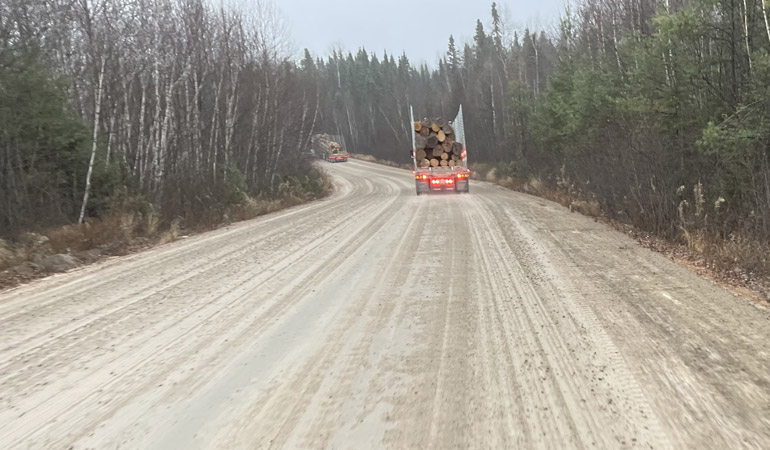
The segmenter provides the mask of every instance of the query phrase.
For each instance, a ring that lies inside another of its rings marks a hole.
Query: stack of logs
[[[323,151],[336,154],[341,152],[341,147],[338,143],[333,140],[333,137],[327,134],[320,134],[313,137],[314,143],[317,146]]]
[[[453,128],[445,121],[441,119],[430,120],[426,119],[414,123],[416,153],[415,154],[416,161],[419,166],[423,168],[432,167],[453,167],[461,165],[461,155],[463,148],[463,144],[455,141],[455,136]]]

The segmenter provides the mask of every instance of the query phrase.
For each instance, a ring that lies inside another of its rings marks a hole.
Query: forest
[[[0,236],[13,237],[19,233],[103,218],[126,210],[167,221],[180,220],[192,225],[201,220],[219,220],[228,205],[237,205],[255,198],[272,198],[289,193],[301,196],[321,194],[323,178],[302,155],[315,125],[319,94],[316,83],[293,63],[286,36],[275,7],[265,2],[248,11],[227,7],[216,8],[204,0],[1,0],[0,5],[0,208]]]
[[[604,216],[666,240],[678,242],[703,255],[709,265],[721,270],[739,269],[747,276],[768,272],[768,241],[770,237],[770,121],[770,27],[766,3],[754,0],[583,0],[566,9],[555,30],[514,30],[494,2],[488,19],[478,21],[472,42],[460,43],[450,36],[445,55],[435,67],[411,63],[404,54],[372,54],[363,49],[322,58],[306,53],[300,67],[319,81],[323,93],[318,126],[344,136],[347,143],[358,152],[401,163],[408,163],[409,135],[409,105],[414,105],[416,117],[453,117],[461,103],[464,110],[469,158],[479,172],[494,169],[495,177],[507,180],[510,185],[532,191],[558,190],[557,196],[596,203]]]
[[[90,222],[127,210],[164,221],[222,220],[230,206],[288,195],[310,199],[324,194],[326,180],[305,155],[314,132],[342,135],[349,151],[407,164],[410,147],[409,106],[420,116],[453,118],[460,103],[464,107],[469,158],[478,173],[543,196],[552,191],[565,198],[597,204],[603,216],[702,253],[714,267],[768,274],[770,244],[770,122],[770,20],[763,0],[582,0],[571,3],[553,29],[514,29],[511,18],[492,2],[489,17],[479,18],[471,41],[447,40],[445,55],[435,65],[411,62],[402,50],[379,53],[338,49],[327,55],[296,57],[276,6],[260,0],[249,10],[211,4],[204,0],[1,0],[0,5],[0,175],[0,237],[12,238],[25,231]]]

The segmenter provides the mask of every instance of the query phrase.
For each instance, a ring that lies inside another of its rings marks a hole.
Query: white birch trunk
[[[218,142],[219,136],[219,128],[218,124],[220,105],[220,99],[223,77],[220,77],[220,79],[215,90],[215,101],[214,110],[212,115],[209,145],[209,155],[210,159],[209,163],[212,168],[213,180],[216,181],[217,177]]]
[[[616,9],[611,5],[612,20],[612,24],[613,30],[612,28],[613,40],[613,47],[616,59],[618,70],[622,72],[622,65],[619,53],[618,47],[619,43],[617,31],[618,27],[616,17]]]
[[[194,165],[196,172],[200,171],[202,164],[202,123],[200,115],[199,107],[201,87],[197,71],[195,71],[193,81],[193,87],[194,93],[192,109],[193,107],[193,122],[194,126],[193,131],[193,152]]]
[[[493,75],[494,74],[490,73],[490,83],[489,88],[491,103],[491,110],[492,128],[493,138],[497,136],[497,121],[495,101],[495,96],[493,88],[494,83],[493,82]]]
[[[95,108],[92,139],[92,146],[90,160],[86,178],[86,184],[78,222],[80,224],[84,222],[86,208],[90,193],[91,187],[91,181],[97,148],[98,148],[98,131],[100,119],[101,107],[103,92],[103,83],[106,64],[106,58],[103,58],[101,64],[98,77],[98,83],[95,101]]]
[[[145,157],[145,136],[144,136],[146,125],[146,93],[147,87],[145,82],[142,82],[142,88],[139,117],[139,130],[137,138],[137,151],[134,163],[134,170],[139,176],[140,185],[143,185],[145,177],[144,165]]]
[[[110,123],[108,131],[108,139],[106,151],[105,164],[105,168],[109,167],[110,163],[112,147],[113,147],[116,119],[117,114],[116,107],[113,107],[112,112],[110,119]]]
[[[173,107],[172,98],[174,83],[170,82],[173,77],[173,70],[165,93],[165,104],[163,114],[163,122],[161,126],[160,136],[160,140],[157,153],[157,165],[155,169],[155,184],[158,192],[162,191],[164,179],[166,155],[168,148],[169,131],[171,124],[171,118],[173,114]]]
[[[749,67],[749,73],[753,72],[753,65],[749,37],[748,11],[747,4],[747,0],[743,0],[743,10],[744,38],[747,54],[748,63]],[[759,0],[763,2],[765,0]]]
[[[768,41],[770,42],[770,21],[768,21],[768,17],[766,9],[765,1],[768,1],[766,0],[760,0],[762,7],[763,17],[765,25],[767,37],[768,37]]]

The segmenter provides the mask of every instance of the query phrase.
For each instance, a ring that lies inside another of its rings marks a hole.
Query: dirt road
[[[598,223],[549,202],[475,182],[470,195],[415,196],[408,172],[355,162],[326,166],[339,183],[339,193],[329,199],[0,293],[0,449],[385,448],[770,448],[770,311],[735,296]],[[428,242],[420,233],[426,227],[446,234],[446,242]]]

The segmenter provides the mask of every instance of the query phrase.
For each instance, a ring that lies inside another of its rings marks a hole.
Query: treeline
[[[460,45],[450,38],[446,55],[435,68],[411,64],[404,55],[372,55],[361,49],[355,54],[335,53],[323,61],[306,54],[302,67],[315,74],[322,88],[320,124],[343,135],[355,151],[406,163],[409,148],[408,105],[415,105],[417,117],[441,115],[451,119],[460,103],[464,105],[470,160],[495,165],[499,175],[516,180],[538,179],[575,197],[597,201],[607,215],[668,238],[681,239],[722,267],[740,266],[749,271],[769,270],[766,250],[770,241],[770,54],[770,20],[763,0],[586,0],[564,13],[556,32],[512,31],[493,4],[487,26],[478,21],[473,41]]]
[[[194,219],[200,213],[245,200],[246,196],[275,196],[286,190],[316,190],[318,176],[302,156],[314,126],[319,100],[318,81],[304,73],[292,62],[281,22],[268,3],[257,2],[254,11],[223,7],[204,0],[3,0],[0,7],[0,235],[10,236],[21,230],[39,229],[103,216],[118,208],[147,209],[164,218]]]
[[[697,249],[713,253],[714,261],[729,264],[739,257],[748,270],[768,269],[766,247],[770,238],[770,166],[768,146],[770,131],[767,121],[770,104],[770,30],[765,4],[760,0],[697,1],[588,3],[573,16],[565,19],[562,27],[560,64],[539,107],[533,127],[541,138],[542,148],[555,153],[581,188],[596,195],[608,213],[665,236],[684,237]],[[712,238],[734,248],[732,253],[710,248]]]
[[[410,147],[409,105],[414,106],[416,118],[440,116],[454,118],[460,103],[464,108],[468,140],[473,146],[473,157],[476,161],[501,162],[534,150],[535,145],[528,126],[532,101],[546,90],[548,78],[557,60],[557,50],[551,39],[543,32],[510,32],[493,4],[491,29],[488,33],[479,20],[473,42],[461,44],[450,38],[446,57],[440,60],[437,68],[431,69],[425,64],[413,65],[403,52],[400,56],[384,53],[381,57],[360,48],[355,54],[336,51],[326,59],[315,59],[307,50],[301,64],[305,71],[316,75],[323,92],[319,126],[344,136],[347,143],[357,151],[383,158],[406,160]]]

